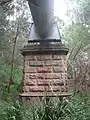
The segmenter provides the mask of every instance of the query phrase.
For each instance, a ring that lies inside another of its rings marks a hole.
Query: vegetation
[[[69,20],[68,24],[64,22],[64,21],[57,17],[56,16],[56,20],[62,32],[62,40],[66,45],[69,49],[68,60],[68,78],[73,79],[74,79],[75,82],[74,87],[75,93],[71,96],[69,100],[65,99],[64,101],[60,101],[58,97],[56,102],[54,99],[48,101],[46,103],[46,99],[42,100],[39,104],[40,105],[31,105],[31,104],[27,106],[23,105],[20,101],[19,94],[18,96],[22,83],[22,68],[23,64],[22,57],[19,52],[21,48],[25,45],[28,39],[30,20],[31,16],[28,11],[29,11],[28,5],[26,1],[27,0],[1,0],[0,3],[0,120],[90,120],[90,112],[89,114],[90,108],[90,97],[88,94],[86,86],[87,80],[90,81],[90,1],[88,0],[70,0],[71,6],[76,5],[68,12],[68,16]],[[78,83],[79,87],[75,87]]]
[[[4,101],[5,102],[0,102],[0,108],[3,108],[1,109],[0,110],[0,119],[3,120],[89,120],[90,118],[90,113],[89,115],[90,107],[90,102],[87,100],[89,100],[87,95],[82,92],[78,92],[76,95],[71,97],[70,100],[65,99],[64,101],[59,101],[58,97],[57,100],[58,98],[57,102],[54,100],[53,99],[48,101],[47,103],[45,98],[43,101],[42,101],[37,105],[33,105],[31,104],[27,106],[22,105],[22,104],[17,101],[15,101],[12,103],[8,103]]]

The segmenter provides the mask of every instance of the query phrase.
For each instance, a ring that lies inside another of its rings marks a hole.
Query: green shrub
[[[2,114],[0,116],[1,120],[22,120],[22,108],[21,104],[17,101],[11,105],[7,104],[9,105],[4,107],[6,108],[4,108]]]
[[[11,66],[6,64],[5,64],[1,66],[0,67],[0,93],[1,99],[7,100],[10,99],[8,100],[12,99],[13,96],[15,99],[16,92],[18,95],[18,91],[19,91],[22,80],[22,70],[18,69],[19,68],[14,68],[14,70],[12,76],[14,84],[10,86],[9,91],[8,90],[8,85],[10,80],[11,72]]]

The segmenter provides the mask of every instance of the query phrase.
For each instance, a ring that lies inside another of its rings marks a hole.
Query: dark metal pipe
[[[60,36],[59,30],[57,26],[57,24],[55,24],[54,17],[54,0],[27,0],[30,8],[33,20],[34,23],[33,23],[31,27],[29,40],[44,40],[42,39],[49,40],[60,40],[61,37]]]
[[[36,32],[40,37],[45,38],[45,37],[49,36],[49,35],[52,30],[54,17],[54,0],[28,0],[28,3],[30,7],[31,12],[35,26]]]

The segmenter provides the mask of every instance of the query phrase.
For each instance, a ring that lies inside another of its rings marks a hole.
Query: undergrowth
[[[16,100],[12,101],[14,102],[9,102],[1,101],[0,104],[0,120],[90,120],[90,106],[89,99],[88,95],[87,95],[83,92],[79,92],[77,93],[73,96],[72,96],[68,99],[63,99],[65,100],[61,101],[57,98],[57,100],[52,99],[47,102],[46,103],[46,99],[42,100],[41,102],[36,105],[29,104],[28,106],[23,105],[23,104]]]

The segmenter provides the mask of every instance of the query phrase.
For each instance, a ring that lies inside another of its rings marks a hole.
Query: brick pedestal
[[[22,55],[24,56],[24,76],[23,89],[23,93],[20,95],[23,97],[32,97],[49,96],[68,96],[67,90],[68,92],[67,83],[67,57],[68,49],[61,43],[55,43],[43,45],[41,45],[38,43],[34,44],[30,44],[26,45],[22,51]]]

